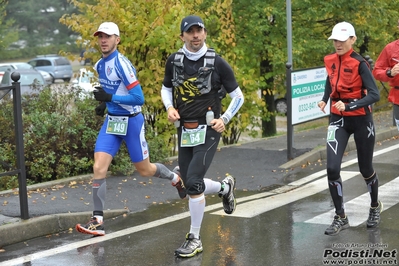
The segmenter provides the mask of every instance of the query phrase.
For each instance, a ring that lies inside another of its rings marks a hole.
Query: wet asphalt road
[[[348,152],[343,161],[344,195],[351,227],[336,236],[324,236],[324,230],[331,223],[333,215],[331,202],[325,179],[325,161],[320,161],[304,167],[299,167],[287,174],[277,169],[279,185],[265,189],[242,189],[245,183],[241,183],[241,189],[237,189],[238,207],[233,215],[224,215],[220,199],[216,196],[207,196],[207,207],[201,231],[202,242],[204,247],[203,253],[188,259],[176,259],[173,254],[174,250],[181,245],[190,225],[187,200],[172,200],[152,205],[144,211],[138,211],[106,221],[107,236],[101,237],[92,237],[80,234],[72,230],[15,244],[5,247],[5,252],[0,253],[0,265],[126,265],[262,265],[338,265],[331,263],[341,260],[341,265],[397,265],[397,255],[399,226],[397,222],[399,217],[399,188],[397,179],[399,170],[398,159],[399,139],[393,138],[376,145],[376,155],[373,165],[379,176],[380,198],[385,206],[380,226],[376,229],[367,229],[365,223],[368,213],[368,193],[364,182],[358,172],[355,151]],[[254,174],[253,179],[263,178]]]

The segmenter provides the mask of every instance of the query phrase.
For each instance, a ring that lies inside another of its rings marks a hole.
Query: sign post
[[[292,117],[292,125],[303,123],[312,120],[324,117],[329,115],[330,109],[326,108],[325,113],[321,112],[318,106],[318,102],[323,98],[327,73],[325,67],[320,67],[318,68],[308,69],[293,71],[291,75]]]

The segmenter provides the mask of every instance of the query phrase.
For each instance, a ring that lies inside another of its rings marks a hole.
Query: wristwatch
[[[394,78],[393,77],[391,73],[391,69],[389,69],[386,71],[386,75],[390,78]]]

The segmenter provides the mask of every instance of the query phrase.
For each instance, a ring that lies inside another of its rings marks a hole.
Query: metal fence
[[[26,172],[24,152],[23,130],[22,119],[21,92],[19,80],[21,75],[17,72],[14,72],[10,75],[13,82],[11,86],[4,87],[0,87],[0,100],[7,94],[12,90],[13,102],[13,108],[15,133],[16,153],[16,163],[17,169],[11,170],[7,172],[0,173],[0,179],[5,176],[9,176],[18,175],[20,205],[21,219],[29,219],[28,203],[27,196],[27,191]]]

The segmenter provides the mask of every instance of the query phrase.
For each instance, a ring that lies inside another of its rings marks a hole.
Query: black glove
[[[103,102],[95,108],[95,111],[96,115],[101,116],[101,117],[104,116],[106,107],[106,104],[107,103]]]
[[[112,99],[112,94],[110,94],[106,93],[102,87],[98,86],[95,87],[96,90],[93,91],[95,99],[98,101],[105,102],[110,102]]]

